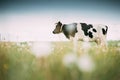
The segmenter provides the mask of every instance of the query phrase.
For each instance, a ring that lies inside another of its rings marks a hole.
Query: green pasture
[[[82,47],[84,46],[82,42],[79,42],[78,45],[76,53],[75,54],[73,50],[73,46],[72,42],[67,41],[69,42],[67,42],[37,42],[39,43],[37,49],[38,50],[39,50],[36,57],[36,55],[31,47],[34,45],[34,42],[29,42],[31,43],[29,46],[28,42],[18,42],[20,43],[14,42],[0,42],[0,80],[120,80],[120,41],[108,41],[108,48],[106,49],[101,48],[97,47],[97,45],[93,43],[90,43],[91,47],[87,48]],[[50,43],[49,44],[49,45],[46,44]],[[42,55],[39,54],[43,53],[42,54]],[[46,43],[45,45],[43,44]]]

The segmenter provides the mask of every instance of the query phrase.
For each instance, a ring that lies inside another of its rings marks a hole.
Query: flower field
[[[96,44],[92,43],[88,43],[78,42],[77,44],[76,51],[74,51],[74,47],[72,43],[72,42],[67,41],[65,42],[0,42],[0,80],[120,80],[120,41],[108,41],[108,47],[107,49],[99,48]]]

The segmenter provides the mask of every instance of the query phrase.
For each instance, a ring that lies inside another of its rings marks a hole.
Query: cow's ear
[[[62,23],[60,21],[57,23]]]
[[[59,21],[54,24],[61,24],[61,22]]]
[[[61,25],[63,24],[59,21],[58,23]]]

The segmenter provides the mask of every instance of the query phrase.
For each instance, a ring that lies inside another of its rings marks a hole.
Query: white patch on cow
[[[78,33],[77,31],[76,36],[77,40],[83,40],[84,36],[84,32],[82,30],[80,22],[79,24],[78,22],[77,27]]]
[[[71,32],[74,29],[75,26],[73,25],[74,23],[73,24],[69,24],[68,26],[66,25],[67,30]],[[69,27],[68,27],[69,26]]]

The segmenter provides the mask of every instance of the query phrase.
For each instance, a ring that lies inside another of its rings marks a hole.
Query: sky
[[[78,23],[83,22],[97,24],[103,24],[108,25],[109,29],[108,36],[107,35],[108,40],[120,40],[120,36],[118,35],[120,32],[120,27],[119,29],[120,23],[120,9],[119,11],[120,5],[120,1],[118,0],[19,0],[21,1],[15,0],[2,0],[4,1],[0,1],[0,32],[3,37],[2,38],[5,36],[6,39],[13,41],[19,40],[20,41],[58,41],[56,40],[61,41],[67,40],[64,36],[63,34],[56,35],[52,34],[53,29],[54,30],[56,21],[57,22],[60,21],[63,23],[71,23],[76,22]]]

